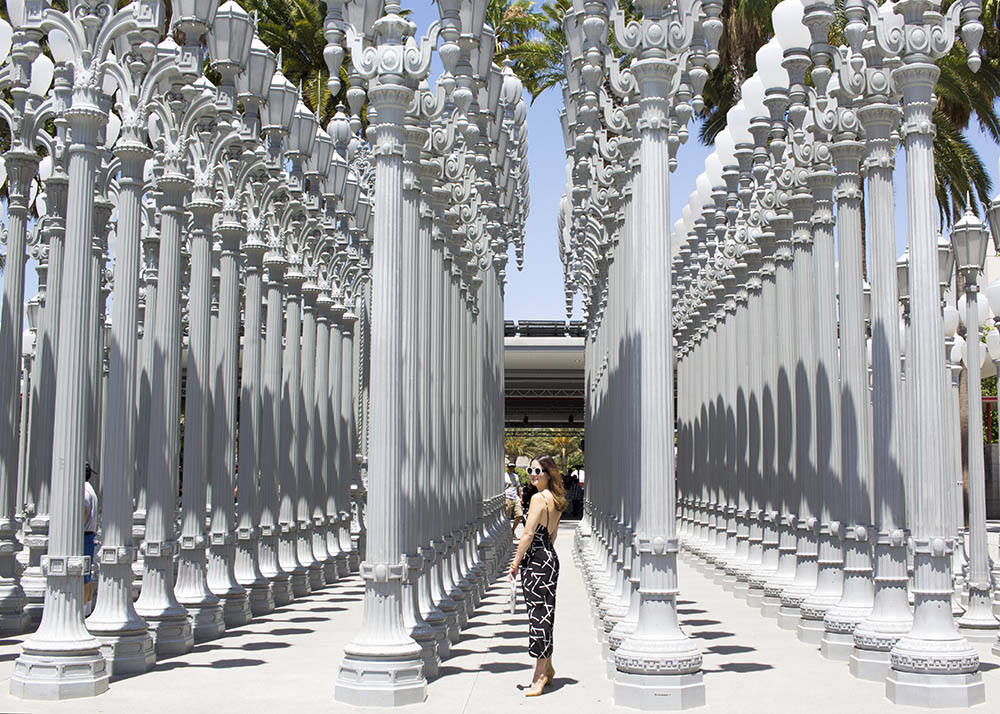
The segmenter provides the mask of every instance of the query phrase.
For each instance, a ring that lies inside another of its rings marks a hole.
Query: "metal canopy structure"
[[[505,325],[504,354],[505,392],[505,427],[522,427],[583,426],[585,410],[584,343],[582,325],[573,322],[543,321],[508,321]]]

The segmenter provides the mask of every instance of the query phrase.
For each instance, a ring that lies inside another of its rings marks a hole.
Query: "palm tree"
[[[936,90],[938,101],[934,116],[937,133],[935,141],[936,195],[942,222],[948,225],[963,212],[967,197],[987,203],[991,187],[990,180],[980,157],[965,135],[974,114],[984,132],[996,142],[1000,142],[1000,118],[996,110],[996,101],[1000,93],[1000,46],[998,42],[997,13],[998,0],[984,0],[981,21],[985,29],[981,49],[983,60],[981,69],[975,74],[966,65],[967,49],[960,40],[950,53],[937,62],[941,71]],[[720,64],[710,75],[704,91],[705,106],[699,136],[703,143],[710,144],[724,127],[727,111],[738,102],[741,85],[756,69],[755,54],[773,35],[770,13],[779,0],[725,0],[721,17],[725,27],[719,44]],[[831,29],[831,40],[838,44],[842,41],[844,18],[841,14]]]
[[[350,60],[346,57],[341,69],[341,91],[338,97],[331,97],[327,84],[329,73],[323,56],[326,40],[323,31],[325,12],[316,0],[240,0],[240,4],[248,11],[255,11],[258,16],[258,31],[261,39],[273,52],[282,52],[282,70],[292,83],[301,83],[304,101],[311,110],[316,112],[324,126],[335,113],[337,104],[346,103],[347,69]]]

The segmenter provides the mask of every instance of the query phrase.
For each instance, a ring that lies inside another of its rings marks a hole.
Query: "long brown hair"
[[[548,487],[553,496],[555,506],[557,510],[564,511],[567,506],[567,500],[562,476],[554,459],[549,455],[542,455],[533,459],[539,463],[549,476],[549,483]]]

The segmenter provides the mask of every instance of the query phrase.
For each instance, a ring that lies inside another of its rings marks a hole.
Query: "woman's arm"
[[[518,546],[510,571],[511,575],[516,575],[520,562],[531,543],[540,518],[541,513],[544,507],[540,494],[536,494],[532,496],[529,505],[529,510]]]

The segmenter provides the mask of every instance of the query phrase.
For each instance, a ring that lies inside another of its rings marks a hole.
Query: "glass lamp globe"
[[[950,242],[939,233],[938,236],[937,251],[939,275],[939,283],[943,286],[949,286],[954,273],[955,254]]]
[[[715,141],[716,147],[716,151],[721,161],[723,166],[730,166],[736,163],[734,157],[735,147],[736,143],[729,128],[726,128],[717,135]]]
[[[758,50],[755,57],[757,68],[757,72],[765,90],[772,88],[778,88],[787,89],[789,84],[788,73],[782,65],[783,51],[776,39],[772,39]]]
[[[986,349],[992,362],[1000,361],[1000,330],[992,329],[986,336]]]
[[[943,310],[943,317],[944,333],[946,338],[954,338],[957,333],[960,321],[960,315],[958,310],[954,307],[950,305],[946,305]]]
[[[182,31],[187,31],[187,28],[212,27],[218,7],[218,0],[174,0],[172,5],[175,21]]]
[[[223,74],[241,72],[246,66],[254,33],[253,20],[242,7],[232,0],[227,0],[217,11],[211,30],[208,34],[207,40],[213,68]]]
[[[749,116],[745,105],[742,100],[738,104],[729,110],[727,114],[727,125],[735,144],[753,144],[753,138],[749,131]]]
[[[369,224],[372,213],[372,206],[367,194],[363,194],[359,199],[356,214],[356,225],[359,231],[366,232]]]
[[[311,155],[319,125],[315,116],[302,101],[300,96],[295,106],[290,123],[289,134],[289,153],[305,160]]]
[[[960,335],[956,335],[949,356],[949,361],[954,365],[958,365],[964,363],[965,359],[965,339]]]
[[[463,34],[478,37],[483,33],[488,3],[475,0],[463,0],[460,11],[460,14]]]
[[[968,349],[969,343],[967,340],[963,340],[961,347],[961,359],[962,363],[968,366]],[[983,349],[981,343],[978,343],[979,349],[977,349],[979,361],[980,369],[982,369],[984,363],[987,355],[987,350]]]
[[[7,0],[7,9],[8,15],[14,28],[20,28],[24,21],[24,8],[25,4],[24,0]]]
[[[712,188],[711,183],[707,175],[703,171],[696,180],[696,185],[699,204],[697,214],[700,215],[704,207],[710,204],[715,205],[711,198]]]
[[[72,63],[74,60],[74,51],[69,36],[63,31],[57,28],[49,29],[48,36],[48,44],[54,60],[58,64]],[[0,45],[0,57],[5,57],[10,48],[9,39],[6,43],[6,52]],[[0,25],[0,30],[2,30],[3,25]]]
[[[309,173],[319,176],[321,180],[325,179],[330,170],[330,160],[333,155],[333,139],[323,130],[318,128],[316,131],[316,142],[313,146],[312,154],[309,155]]]
[[[783,51],[794,50],[807,51],[811,44],[811,33],[802,21],[804,13],[804,5],[801,0],[783,0],[772,10],[772,21],[775,33],[775,38]]]
[[[723,171],[723,165],[721,159],[717,153],[712,153],[707,158],[705,162],[706,174],[709,184],[713,188],[726,186],[722,177]]]
[[[897,286],[899,299],[905,299],[909,297],[908,267],[909,261],[908,251],[904,251],[896,263]]]
[[[39,54],[31,63],[30,79],[28,87],[28,91],[32,94],[38,97],[44,97],[50,88],[54,74],[54,64],[50,58],[43,54]]]
[[[359,197],[360,189],[357,175],[353,170],[349,170],[347,178],[345,182],[344,191],[344,210],[348,213],[352,214],[356,211]]]
[[[988,245],[988,234],[979,218],[967,207],[966,212],[959,221],[955,223],[951,235],[951,241],[959,268],[964,272],[981,270],[985,260],[985,256]]]
[[[244,71],[237,76],[236,82],[238,91],[241,99],[253,98],[260,102],[268,98],[268,89],[276,69],[276,55],[254,34],[252,38]]]
[[[994,242],[994,246],[1000,245],[1000,192],[994,198],[987,209],[987,217],[990,229]],[[1000,158],[998,158],[998,167],[1000,167]]]
[[[344,4],[348,20],[354,27],[357,31],[366,36],[370,36],[372,31],[372,27],[375,22],[383,12],[383,0],[347,0]]]
[[[980,292],[976,292],[975,317],[977,324],[972,328],[978,331],[990,318],[991,313],[989,304],[986,297]],[[968,329],[969,327],[968,323],[967,294],[962,294],[957,301],[957,307],[960,317],[961,322]]]
[[[747,116],[752,120],[757,117],[769,117],[769,112],[764,103],[764,87],[763,83],[758,75],[754,75],[743,83],[742,88],[742,101],[746,109]]]
[[[563,18],[563,28],[566,39],[570,57],[573,62],[582,62],[583,58],[583,34],[582,27],[577,20],[577,14],[574,12],[566,12]]]
[[[1000,279],[997,279],[988,285],[983,292],[984,292],[990,308],[995,315],[1000,315]]]
[[[289,127],[296,104],[298,93],[296,87],[285,77],[279,65],[272,77],[268,90],[266,104],[263,117],[265,130],[269,129],[277,131],[287,131]]]

